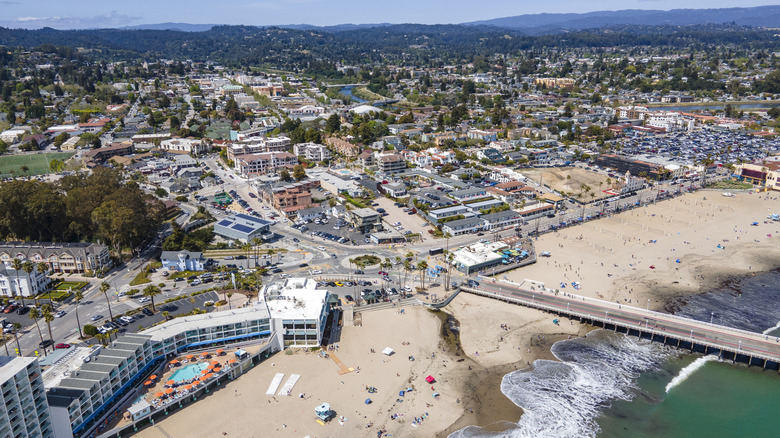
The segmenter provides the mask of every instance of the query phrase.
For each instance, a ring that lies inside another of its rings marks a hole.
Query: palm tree
[[[30,275],[35,269],[33,264],[29,260],[25,260],[22,264],[21,269],[27,274],[28,278],[28,285],[30,293],[34,298],[36,305],[38,304],[37,293],[33,296],[33,291],[32,284],[33,286],[33,281]]]
[[[52,344],[54,343],[51,328],[51,323],[54,319],[53,308],[48,304],[46,304],[41,307],[41,313],[47,325],[48,331]]]
[[[427,270],[428,266],[427,262],[423,260],[423,261],[418,262],[417,267],[419,271],[420,269],[421,285],[421,289],[423,290],[426,288],[424,287],[425,271]]]
[[[21,305],[24,306],[24,297],[21,290],[19,279],[19,272],[22,268],[22,262],[18,258],[14,258],[11,263],[11,265],[15,272],[16,276],[16,287],[18,295],[21,300]]]
[[[97,333],[95,336],[95,338],[99,340],[104,347],[106,344],[106,339],[111,335],[108,333],[105,334],[101,333]]]
[[[252,241],[253,246],[254,244],[255,265],[256,266],[258,266],[259,260],[259,246],[262,242],[262,240],[258,238],[253,238]]]
[[[151,298],[151,302],[152,310],[156,311],[155,305],[154,302],[154,298],[155,296],[160,294],[161,292],[160,288],[157,288],[159,287],[153,285],[149,285],[142,292],[143,296]]]
[[[79,306],[81,300],[83,300],[84,296],[83,292],[81,290],[77,290],[74,295],[74,300],[76,303],[75,312],[77,320],[77,325],[79,332],[80,338],[83,338],[82,328],[81,328],[78,310],[78,306]]]
[[[32,308],[29,313],[29,318],[34,321],[37,329],[39,333],[39,336],[41,340],[42,345],[44,341],[37,319],[38,320],[40,314],[37,308]],[[46,349],[44,346],[44,354],[46,357]]]
[[[47,267],[46,263],[41,262],[36,265],[36,269],[38,273],[42,274],[46,274],[48,270],[48,265]],[[49,294],[50,302],[53,306],[53,302],[51,294]],[[48,285],[47,288],[48,290]]]
[[[272,265],[273,263],[273,255],[276,253],[274,249],[269,249],[267,252],[267,253],[269,256],[269,260]]]
[[[111,308],[109,297],[107,293],[107,291],[111,288],[110,284],[106,282],[102,282],[100,286],[100,291],[103,293],[107,303],[110,317],[111,322],[112,321],[114,320]]]
[[[449,240],[452,236],[450,232],[445,232],[444,236],[446,240],[446,248],[444,252],[444,257],[445,261],[446,261],[449,254],[450,254],[449,247]],[[445,291],[448,291],[450,287],[449,284],[449,279],[448,275],[446,275],[445,276]],[[449,270],[449,265],[445,264],[445,269],[447,269],[447,274],[449,274],[450,268]]]
[[[5,348],[6,354],[6,356],[10,357],[11,356],[9,351],[8,348],[8,343],[6,337],[5,339],[5,334],[3,334],[3,344]]]
[[[13,324],[13,332],[15,340],[16,340],[17,348],[18,355],[21,356],[23,355],[19,342],[18,335],[18,331],[21,327],[21,324],[17,322]]]

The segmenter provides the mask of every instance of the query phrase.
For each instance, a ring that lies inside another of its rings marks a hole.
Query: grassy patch
[[[142,270],[144,271],[139,272],[136,276],[129,284],[130,286],[134,286],[149,283],[151,283],[151,281],[148,277],[148,273],[146,270]]]
[[[206,271],[178,271],[171,273],[168,277],[168,279],[185,278],[194,275],[198,276],[202,274]]]
[[[710,188],[721,189],[730,189],[739,190],[752,189],[753,185],[749,183],[742,182],[730,180],[722,180],[707,186]]]
[[[37,299],[42,300],[51,300],[59,302],[63,301],[72,295],[71,293],[63,291],[52,291],[47,293],[41,294],[37,296]]]
[[[358,257],[354,259],[354,264],[362,268],[366,268],[365,267],[379,264],[382,260],[378,257],[373,255],[364,255]]]
[[[89,284],[86,282],[77,282],[61,281],[52,287],[55,290],[62,291],[75,290],[79,290],[87,286]]]
[[[24,155],[12,155],[0,157],[0,176],[4,177],[13,175],[17,176],[46,174],[50,173],[49,164],[53,159],[66,160],[73,156],[76,152],[61,152],[57,153],[30,154]],[[20,168],[25,165],[29,170],[25,173]]]

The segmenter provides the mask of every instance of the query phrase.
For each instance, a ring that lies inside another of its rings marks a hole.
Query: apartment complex
[[[36,358],[0,356],[0,436],[5,437],[23,438],[54,437],[52,421],[39,365]]]
[[[297,211],[312,207],[312,200],[311,193],[309,190],[301,188],[293,188],[287,190],[274,192],[272,196],[272,202],[273,208],[280,212],[284,213],[288,215]]]
[[[49,270],[60,273],[73,274],[83,274],[89,271],[94,271],[103,269],[108,270],[112,265],[108,249],[105,245],[90,243],[58,243],[36,242],[0,242],[0,261],[10,268],[14,258],[22,260],[29,260],[35,264],[44,262]]]
[[[208,152],[211,148],[209,144],[200,139],[176,138],[171,139],[160,141],[159,149],[172,152],[184,153],[194,155],[200,155]]]
[[[390,155],[384,155],[379,157],[378,163],[380,172],[387,174],[391,174],[401,172],[406,169],[406,163],[402,156],[398,154],[394,154]]]
[[[283,168],[291,168],[298,163],[298,158],[293,154],[286,152],[269,152],[271,153],[249,154],[237,156],[235,162],[235,168],[237,172],[245,176],[254,176],[263,174],[272,173],[279,171]]]
[[[302,156],[306,159],[312,161],[323,161],[331,159],[331,153],[329,149],[323,145],[314,143],[302,143],[294,145],[294,154],[298,156]]]
[[[29,274],[23,270],[17,271],[4,265],[0,264],[0,295],[9,297],[14,296],[20,296],[29,297],[38,295],[46,290],[51,281],[45,272],[41,272],[34,268]]]
[[[285,152],[289,151],[291,143],[290,137],[280,136],[279,137],[265,138],[248,137],[240,143],[234,143],[228,146],[227,151],[228,160],[236,161],[240,155],[265,153],[270,152]]]

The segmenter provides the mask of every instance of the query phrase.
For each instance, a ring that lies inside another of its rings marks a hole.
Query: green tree
[[[33,282],[32,278],[30,275],[35,269],[33,263],[26,259],[22,264],[22,270],[27,274],[28,278],[28,285],[30,294],[33,295],[37,305],[37,294],[33,294],[32,286]]]
[[[149,285],[144,289],[142,293],[144,297],[149,297],[151,300],[152,312],[156,311],[154,300],[154,297],[160,294],[161,292],[160,288],[154,285]]]
[[[15,289],[21,301],[21,305],[24,306],[24,296],[23,296],[20,282],[19,277],[19,273],[22,269],[22,262],[18,258],[14,258],[11,263],[11,265],[15,272],[16,276],[16,285]]]
[[[282,169],[279,175],[281,180],[284,181],[289,181],[291,180],[291,176],[288,170],[286,169]]]
[[[35,324],[41,340],[42,345],[44,341],[40,327],[38,323],[38,318],[40,317],[40,313],[37,308],[32,308],[29,313],[29,317]],[[44,355],[46,355],[47,354],[46,349],[44,346]]]
[[[306,174],[304,169],[302,165],[298,164],[293,167],[293,177],[297,180],[295,181],[300,181],[306,178]]]
[[[18,356],[23,356],[23,353],[21,348],[20,345],[18,337],[18,332],[21,327],[21,323],[15,322],[17,323],[13,323],[13,332],[14,336],[17,346]]]
[[[63,160],[56,159],[52,159],[49,164],[49,168],[51,172],[56,173],[62,172],[63,171],[65,167],[64,162]]]
[[[108,293],[107,293],[110,288],[111,288],[110,284],[106,282],[102,282],[100,286],[100,290],[103,294],[106,300],[110,317],[111,322],[112,321],[114,320],[110,302]]]
[[[340,118],[338,114],[334,113],[326,120],[325,131],[328,133],[332,133],[340,131],[341,123]]]
[[[420,272],[421,285],[421,289],[425,290],[425,274],[428,267],[428,266],[427,262],[423,260],[423,261],[418,262],[417,267],[417,268]]]
[[[75,308],[75,312],[77,320],[77,325],[79,333],[79,339],[83,339],[84,337],[81,326],[80,321],[78,310],[79,305],[82,300],[84,299],[84,295],[82,291],[81,290],[77,290],[74,294],[74,300],[76,304]]]
[[[53,309],[50,304],[44,304],[41,308],[41,314],[44,320],[47,325],[48,332],[50,341],[54,344],[54,340],[53,335],[51,329],[51,323],[55,318],[54,314]]]

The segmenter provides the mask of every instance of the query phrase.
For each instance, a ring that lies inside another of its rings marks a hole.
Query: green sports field
[[[75,152],[55,152],[51,153],[16,155],[0,156],[0,177],[31,175],[45,174],[49,173],[49,164],[52,159],[66,160],[75,154]],[[30,169],[26,173],[22,171],[22,166],[26,166]]]

